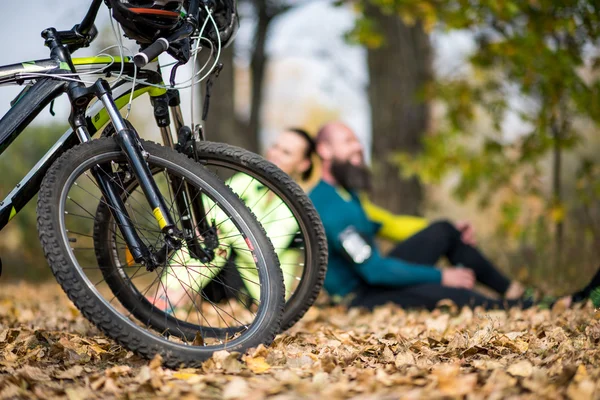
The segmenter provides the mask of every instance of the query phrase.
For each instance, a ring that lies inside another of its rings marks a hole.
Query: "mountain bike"
[[[294,325],[315,301],[322,287],[327,267],[327,242],[321,221],[309,198],[291,178],[263,158],[245,150],[225,144],[206,141],[202,125],[193,125],[193,129],[184,124],[179,92],[171,74],[171,86],[165,85],[162,79],[161,66],[157,61],[150,62],[165,46],[149,46],[158,50],[154,54],[132,57],[104,56],[72,60],[79,72],[120,77],[113,86],[117,105],[122,107],[144,94],[149,95],[156,124],[160,131],[163,144],[179,151],[198,161],[226,182],[246,203],[266,230],[279,258],[284,276],[286,305],[282,319],[281,330],[285,330]],[[117,292],[139,278],[125,272],[134,271],[131,259],[127,254],[117,254],[114,250],[116,240],[107,228],[112,222],[112,216],[105,205],[101,204],[94,212],[96,219],[94,238],[97,256],[112,290]],[[214,274],[195,283],[193,288],[215,302],[227,298],[248,298],[256,295],[246,280],[240,281],[240,267],[249,262],[247,252],[235,251],[228,255],[228,261],[216,268]],[[102,137],[112,137],[115,132],[111,124],[102,130],[107,120],[100,105],[88,109],[89,133],[101,132]],[[162,297],[155,304],[169,315],[182,306],[168,302],[169,293],[174,292],[176,298],[191,289],[188,281],[163,291]],[[192,76],[192,86],[197,76],[209,77],[206,86],[206,98],[209,98],[213,78],[218,74],[219,68],[214,68],[212,74],[199,71]],[[215,49],[210,40],[204,40],[210,54],[205,65],[212,63],[213,67],[217,66],[219,48]],[[183,255],[177,257],[177,265],[188,267],[195,265]],[[203,111],[203,121],[209,111],[207,99]],[[202,110],[202,101],[197,101],[196,106]],[[100,246],[100,239],[107,245]],[[140,307],[135,302],[131,307]]]
[[[312,203],[296,182],[278,168],[258,155],[234,146],[202,140],[194,143],[191,130],[183,124],[178,90],[168,90],[163,94],[150,92],[139,77],[133,97],[149,92],[156,122],[160,130],[163,144],[174,148],[198,161],[226,182],[254,213],[275,246],[284,275],[286,305],[282,319],[282,332],[295,324],[313,304],[322,287],[327,265],[327,242],[320,218]],[[226,278],[245,260],[244,254],[236,251],[237,261],[223,266],[223,270],[213,278],[214,284],[201,288],[210,297],[223,298],[223,296],[235,297],[242,282],[236,287],[231,287],[231,280]],[[109,273],[123,270],[124,259],[109,255],[109,246],[104,246],[103,265],[110,265]],[[98,226],[109,224],[111,217],[105,205],[101,204],[96,212]],[[122,96],[127,97],[134,82],[126,80],[122,85]],[[154,70],[142,70],[148,77],[148,81],[157,81],[161,78]],[[168,105],[173,118],[178,141],[172,139],[170,115],[165,111]],[[104,66],[106,73],[116,73],[120,67],[116,64]],[[115,132],[110,124],[100,135],[111,137]],[[97,68],[104,61],[96,59],[87,61]],[[123,277],[123,282],[114,284],[116,289],[129,281],[130,277]],[[99,232],[106,231],[99,227]]]
[[[49,59],[0,67],[0,84],[27,84],[0,122],[0,153],[4,152],[32,120],[58,96],[67,93],[71,104],[70,128],[0,204],[0,230],[39,192],[37,208],[39,238],[52,272],[70,299],[88,320],[122,345],[146,357],[162,354],[166,366],[197,365],[218,350],[242,351],[262,343],[270,343],[279,329],[284,303],[283,276],[273,247],[260,224],[241,200],[222,180],[196,161],[171,148],[144,141],[118,110],[126,103],[120,92],[119,81],[111,86],[107,79],[100,78],[87,86],[83,81],[87,60],[71,59],[71,53],[90,44],[98,34],[93,24],[103,0],[94,0],[82,22],[69,31],[43,30],[42,36],[50,50]],[[242,303],[231,299],[211,301],[191,282],[213,280],[234,250],[250,255],[241,269],[246,286],[251,286],[253,294]],[[162,292],[158,285],[167,286],[172,280],[188,285],[185,310],[167,312],[156,303]],[[196,29],[195,16],[199,14],[200,2],[192,0],[180,28],[193,33]],[[123,262],[119,268],[102,262],[108,250]],[[112,134],[93,140],[97,127],[110,123]],[[163,88],[147,86],[135,93],[148,92],[159,97],[167,93]],[[195,262],[193,268],[177,262],[182,258]],[[178,267],[189,277],[183,280],[174,272]],[[97,212],[103,215],[103,223],[98,223]],[[158,50],[150,45],[145,54]]]

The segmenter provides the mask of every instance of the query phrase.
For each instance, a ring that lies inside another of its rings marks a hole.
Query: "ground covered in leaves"
[[[168,370],[161,367],[160,358],[149,361],[141,359],[102,335],[82,317],[61,292],[59,286],[53,283],[40,286],[2,284],[0,291],[0,398],[58,398],[79,399],[98,398],[257,399],[267,397],[279,399],[312,398],[382,398],[453,398],[484,399],[515,398],[556,398],[585,399],[600,398],[600,316],[590,305],[574,309],[493,311],[448,309],[431,312],[407,312],[392,306],[383,307],[371,313],[340,308],[312,308],[304,319],[288,332],[279,335],[272,347],[255,349],[241,356],[224,352],[217,353],[199,369]]]

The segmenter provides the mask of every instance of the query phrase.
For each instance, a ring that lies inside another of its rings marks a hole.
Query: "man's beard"
[[[343,161],[333,160],[331,167],[331,172],[338,184],[348,191],[357,191],[357,192],[370,190],[371,186],[371,177],[370,172],[365,165],[356,166],[347,161]]]

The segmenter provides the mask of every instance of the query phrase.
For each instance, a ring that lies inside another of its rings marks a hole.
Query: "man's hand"
[[[456,227],[461,233],[461,240],[466,244],[472,246],[476,246],[475,234],[474,229],[470,222],[466,221],[460,221],[456,223]]]
[[[475,284],[475,276],[473,270],[466,268],[458,267],[453,268],[446,268],[441,271],[442,275],[442,279],[441,283],[443,286],[459,288],[472,289]]]

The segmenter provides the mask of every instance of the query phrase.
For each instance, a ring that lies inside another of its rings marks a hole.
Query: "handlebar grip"
[[[149,62],[157,57],[169,48],[169,41],[164,38],[159,38],[153,43],[145,49],[134,56],[134,61],[135,65],[139,68],[146,66]]]

